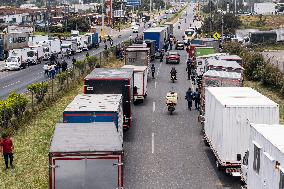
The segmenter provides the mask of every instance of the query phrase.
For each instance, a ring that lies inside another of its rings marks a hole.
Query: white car
[[[133,33],[138,33],[139,31],[139,26],[137,25],[133,26],[132,29]]]

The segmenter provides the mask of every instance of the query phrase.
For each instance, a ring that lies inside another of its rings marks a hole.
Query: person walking
[[[152,78],[155,79],[155,67],[153,63],[151,66],[151,68]]]
[[[195,109],[198,110],[199,110],[200,104],[200,94],[198,90],[198,88],[196,88],[196,91],[194,93]]]
[[[188,80],[190,80],[191,74],[191,70],[192,66],[191,63],[191,59],[188,59],[187,64],[186,70],[188,74]]]
[[[62,68],[62,72],[65,72],[67,69],[68,64],[67,63],[64,59],[61,66]]]
[[[55,78],[56,70],[56,65],[52,64],[54,65],[51,65],[51,78],[54,79]]]
[[[191,90],[191,89],[190,87],[186,93],[185,99],[188,101],[188,108],[191,112],[192,107],[193,95],[193,94]]]
[[[13,163],[13,148],[14,150],[12,139],[5,133],[3,133],[2,136],[2,140],[0,140],[0,152],[2,151],[5,163],[6,169],[6,170],[9,169],[9,159],[10,161],[10,167],[13,169],[14,168]]]
[[[44,75],[47,75],[48,77],[48,64],[46,62],[43,66],[44,71]]]

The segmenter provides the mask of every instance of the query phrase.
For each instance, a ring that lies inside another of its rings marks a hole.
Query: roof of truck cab
[[[93,123],[60,123],[56,124],[56,125],[50,148],[50,152],[63,152],[61,153],[68,152],[96,152],[123,151],[122,143],[116,130],[116,128],[113,122],[95,122]]]
[[[241,70],[245,69],[241,66],[235,61],[220,60],[213,57],[209,58],[206,61],[206,65],[209,66],[219,67],[230,68],[230,67],[234,69],[243,69]]]
[[[212,77],[221,78],[236,79],[242,79],[242,74],[240,73],[235,72],[219,71],[213,70],[209,70],[202,75],[204,76]]]
[[[278,106],[278,104],[268,98],[255,90],[251,88],[247,87],[207,87],[206,90],[212,95],[223,105],[227,107],[230,106],[241,106],[246,107],[253,106],[251,107],[258,106],[262,107],[265,106]]]
[[[154,33],[152,32],[158,33],[164,31],[165,28],[151,28],[143,32],[146,33]]]
[[[271,125],[265,124],[251,124],[252,127],[260,134],[283,153],[284,153],[284,142],[283,138],[284,134],[284,125],[275,124]]]
[[[112,69],[114,68],[95,68],[92,72],[85,77],[86,80],[91,79],[129,79],[133,77],[133,69],[128,69],[118,68]]]
[[[149,51],[150,49],[150,48],[139,46],[135,47],[130,47],[126,48],[127,53],[128,52],[133,51],[135,52],[136,51]]]
[[[120,94],[78,94],[73,100],[65,109],[64,111],[66,112],[83,111],[118,111],[120,105],[122,100],[122,95]]]

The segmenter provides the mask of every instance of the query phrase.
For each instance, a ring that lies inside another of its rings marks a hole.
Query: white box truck
[[[78,48],[76,40],[63,40],[60,47],[61,47],[61,51],[63,55],[73,55],[77,52],[77,48]]]
[[[216,158],[216,165],[218,169],[223,169],[228,174],[235,176],[240,176],[241,160],[248,148],[249,144],[249,129],[250,123],[279,124],[279,105],[251,88],[245,87],[207,87],[205,94],[205,121],[204,126],[205,136],[205,140],[212,150]]]
[[[23,69],[26,68],[28,65],[27,59],[28,61],[27,53],[27,49],[25,48],[21,49],[17,49],[9,50],[8,55],[9,53],[7,60],[5,60],[6,66],[5,64],[5,69],[8,70],[20,70],[22,67]]]
[[[27,52],[28,60],[27,60],[29,65],[34,65],[42,63],[44,57],[44,53],[43,46],[39,45],[33,45],[35,46],[30,46],[27,48]]]
[[[242,165],[242,179],[245,173],[246,182],[243,186],[243,188],[254,189],[283,189],[284,185],[284,142],[283,138],[284,134],[284,125],[251,124],[250,130],[249,149],[246,158],[244,161],[246,169],[244,173]]]
[[[56,40],[56,39],[54,40],[50,40],[39,42],[39,45],[43,46],[44,60],[47,60],[52,56],[50,55],[55,54],[56,55],[61,53],[61,49],[60,44],[61,46],[60,40]]]
[[[129,65],[125,65],[121,68],[129,68],[134,70],[134,82],[133,87],[134,103],[141,102],[145,101],[144,100],[147,96],[147,85],[148,67],[146,66],[139,66]]]

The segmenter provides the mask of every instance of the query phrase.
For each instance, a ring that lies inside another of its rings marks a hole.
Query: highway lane
[[[204,145],[202,138],[201,127],[197,120],[198,113],[196,110],[190,111],[187,108],[187,103],[184,98],[187,87],[192,87],[192,83],[187,79],[186,67],[185,63],[187,56],[185,51],[179,51],[181,55],[181,64],[177,65],[173,65],[162,63],[155,61],[155,65],[157,70],[157,75],[156,79],[149,79],[148,88],[148,96],[144,103],[134,107],[134,126],[124,136],[125,160],[124,165],[125,189],[160,189],[164,188],[175,189],[218,189],[229,188],[233,189],[240,188],[239,178],[227,176],[222,172],[216,171],[213,154],[209,148]],[[171,90],[177,91],[179,96],[177,108],[173,115],[169,115],[165,102],[166,93]],[[170,70],[172,66],[176,67],[178,74],[178,80],[175,84],[170,82]],[[189,22],[185,25],[183,20],[181,31],[175,27],[174,33],[180,40],[184,29],[189,26]],[[192,19],[192,6],[187,10],[190,14],[187,20]]]
[[[45,75],[44,77],[43,68],[43,64],[39,64],[37,65],[31,66],[23,70],[17,71],[8,71],[0,72],[0,99],[4,99],[8,96],[10,92],[15,91],[19,93],[23,93],[27,91],[26,87],[31,84],[35,82],[40,82],[48,80],[48,79]],[[137,33],[133,34],[132,30],[121,31],[121,36],[119,39],[117,36],[113,37],[114,45],[116,45],[122,42],[128,40],[130,35],[132,35],[134,39],[137,34]],[[96,55],[103,51],[103,43],[101,43],[100,47],[97,49],[93,49],[89,50],[89,54],[92,55]],[[85,57],[86,52],[82,52],[82,53],[75,54],[74,57],[78,60],[83,60]],[[153,21],[146,23],[146,28],[142,27],[143,23],[139,29],[139,33],[138,34],[142,34],[144,30],[148,28],[147,24],[149,23],[153,23],[151,22]],[[67,62],[69,67],[72,65],[71,60],[70,58]],[[161,16],[157,16],[160,20],[165,15],[163,14],[159,15]],[[110,47],[109,43],[107,43],[109,48]]]

